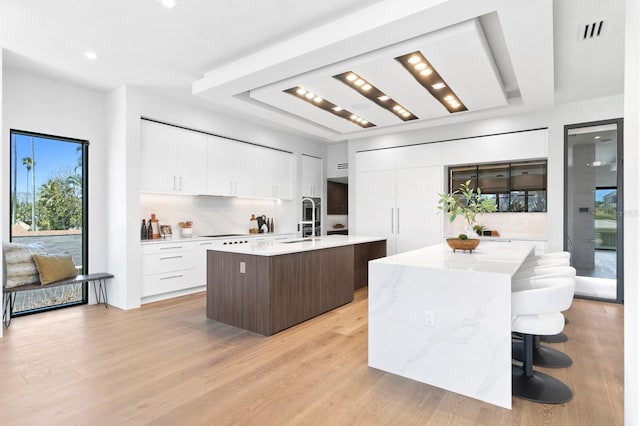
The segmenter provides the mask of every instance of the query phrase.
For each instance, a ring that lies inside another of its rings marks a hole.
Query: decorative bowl
[[[458,238],[447,238],[446,241],[448,245],[452,248],[454,252],[457,250],[462,250],[463,252],[468,250],[470,253],[474,249],[479,245],[480,241],[479,239],[470,239],[462,240]]]

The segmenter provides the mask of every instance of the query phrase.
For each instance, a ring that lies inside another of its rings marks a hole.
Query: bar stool
[[[561,252],[552,252],[539,255],[531,256],[527,258],[517,273],[523,271],[533,268],[551,267],[560,266],[570,266],[570,252],[563,251]],[[564,333],[560,333],[552,336],[541,336],[541,340],[548,343],[557,343],[566,342],[568,339]],[[565,317],[565,324],[569,324],[569,320]]]
[[[568,266],[535,268],[518,275],[522,278],[512,280],[512,291],[522,290],[534,287],[537,279],[556,278],[571,278],[575,280],[576,272],[575,268]],[[539,366],[553,368],[564,368],[572,365],[572,359],[567,355],[559,350],[541,345],[541,336],[533,336],[532,361],[534,365]],[[523,362],[524,342],[512,342],[512,358]]]
[[[517,397],[540,403],[557,404],[569,401],[572,397],[572,391],[568,386],[559,380],[547,374],[533,370],[532,355],[534,335],[556,334],[564,328],[564,320],[561,312],[568,309],[571,305],[575,287],[575,279],[562,277],[531,280],[531,287],[512,292],[512,331],[523,333],[524,354],[522,366],[513,365],[512,370],[512,394]]]

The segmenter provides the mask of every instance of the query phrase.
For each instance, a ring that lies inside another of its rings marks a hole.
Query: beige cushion
[[[45,285],[57,281],[67,278],[76,277],[76,269],[72,257],[69,255],[39,255],[37,254],[33,256],[39,273],[40,281],[41,285]]]
[[[39,280],[39,276],[37,268],[33,259],[33,254],[44,254],[44,249],[42,245],[37,243],[31,244],[3,243],[3,267],[5,274],[5,287],[11,288],[23,285],[36,284]]]

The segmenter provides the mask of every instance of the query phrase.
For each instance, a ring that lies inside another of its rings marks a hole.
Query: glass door
[[[565,250],[571,251],[571,261],[577,272],[576,291],[577,296],[623,302],[623,266],[622,215],[622,119],[588,123],[565,126]]]

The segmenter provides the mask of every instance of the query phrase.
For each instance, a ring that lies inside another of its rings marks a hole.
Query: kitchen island
[[[528,243],[483,241],[472,253],[453,252],[445,243],[372,261],[369,265],[369,366],[510,409],[511,403],[511,277],[532,252],[535,245]]]
[[[367,265],[369,260],[384,257],[386,253],[386,239],[367,237],[333,235],[320,237],[279,241],[260,241],[247,244],[219,247],[207,251],[207,318],[228,324],[268,336],[352,301],[354,289],[367,285]]]

